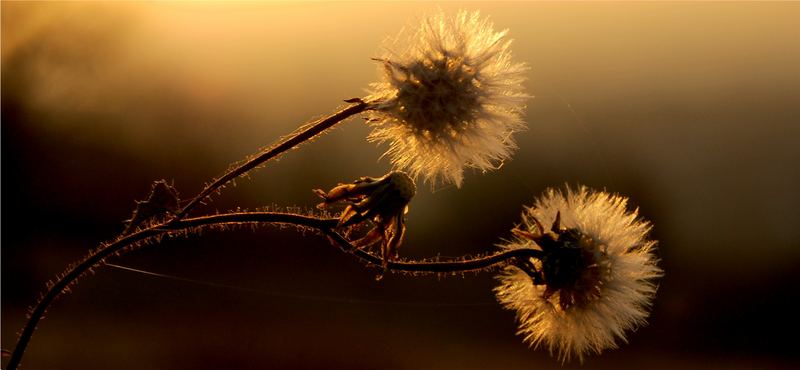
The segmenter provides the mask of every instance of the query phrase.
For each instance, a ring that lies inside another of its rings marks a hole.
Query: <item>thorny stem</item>
[[[17,370],[27,346],[39,322],[46,312],[50,304],[74,283],[77,279],[101,264],[106,258],[122,252],[128,247],[144,240],[173,232],[185,231],[193,228],[220,225],[250,223],[263,223],[286,224],[317,229],[326,235],[346,252],[350,253],[370,264],[380,267],[384,265],[381,258],[363,250],[357,248],[340,234],[334,230],[338,222],[337,218],[319,218],[296,214],[273,212],[244,212],[213,215],[180,220],[173,220],[149,227],[123,237],[111,243],[103,245],[65,273],[50,287],[30,313],[6,368],[8,370]],[[390,271],[445,273],[473,271],[484,269],[518,258],[541,258],[541,251],[532,249],[515,249],[477,258],[436,262],[390,261],[386,267]]]
[[[304,128],[299,132],[291,135],[278,144],[271,147],[262,153],[246,161],[240,165],[230,170],[207,186],[185,206],[181,210],[176,213],[176,219],[180,219],[187,215],[191,210],[204,200],[212,193],[229,182],[267,161],[304,142],[313,138],[324,131],[347,118],[371,108],[371,104],[360,99],[350,99],[348,102],[356,103],[345,108],[327,117],[321,119],[311,124]]]

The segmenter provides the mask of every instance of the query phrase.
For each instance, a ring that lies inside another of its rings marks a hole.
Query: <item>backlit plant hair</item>
[[[517,312],[520,333],[532,346],[544,345],[563,360],[616,346],[616,341],[625,339],[624,333],[643,324],[656,289],[655,279],[661,275],[653,253],[655,243],[645,237],[651,226],[626,209],[626,198],[581,188],[564,192],[549,190],[523,216],[523,225],[512,230],[514,239],[478,257],[413,261],[397,254],[406,232],[405,215],[416,192],[415,178],[421,177],[430,184],[462,184],[464,168],[475,168],[484,171],[498,167],[516,149],[512,134],[525,128],[522,116],[527,95],[522,90],[526,65],[512,61],[506,31],[496,32],[489,21],[477,13],[461,12],[452,17],[439,13],[423,21],[409,41],[378,59],[383,72],[383,80],[372,85],[369,96],[345,100],[350,104],[331,115],[308,124],[230,169],[210,182],[199,194],[184,202],[172,184],[163,180],[155,182],[147,199],[138,203],[122,234],[90,252],[51,283],[31,311],[5,369],[17,370],[36,328],[53,301],[74,286],[79,278],[105,264],[106,259],[145,245],[194,234],[206,228],[217,227],[230,232],[232,225],[288,225],[322,234],[345,253],[383,271],[419,274],[451,274],[469,271],[501,271],[495,291],[500,304]],[[226,184],[320,134],[348,118],[364,112],[373,128],[370,140],[390,143],[388,154],[397,169],[381,177],[365,177],[332,187],[330,191],[313,190],[321,198],[320,209],[344,205],[340,215],[276,212],[236,212],[190,217],[190,213]],[[365,234],[351,237],[361,225],[371,226]]]
[[[513,61],[510,49],[511,40],[506,37],[507,31],[496,32],[491,22],[479,14],[461,11],[453,18],[440,13],[424,21],[405,39],[396,40],[388,46],[385,54],[380,60],[384,80],[373,84],[369,98],[376,102],[376,107],[368,113],[374,129],[370,135],[371,141],[391,143],[387,153],[397,167],[407,170],[415,177],[421,175],[431,183],[452,183],[460,187],[463,181],[463,168],[473,168],[485,171],[496,168],[511,155],[516,146],[512,134],[525,128],[522,116],[528,96],[522,86],[527,68],[526,64]]]
[[[543,345],[564,361],[576,357],[582,361],[585,354],[616,347],[618,339],[624,341],[626,332],[636,328],[644,323],[656,289],[655,280],[662,274],[654,255],[655,241],[648,240],[647,235],[651,227],[649,223],[638,218],[637,211],[629,212],[626,207],[628,200],[622,196],[580,188],[561,191],[550,189],[523,213],[522,225],[512,230],[515,238],[501,246],[502,250],[534,248],[542,252],[538,257],[519,260],[516,265],[508,266],[498,278],[500,284],[495,290],[498,300],[507,308],[516,311],[519,324],[519,334],[524,336],[524,340],[534,346]]]

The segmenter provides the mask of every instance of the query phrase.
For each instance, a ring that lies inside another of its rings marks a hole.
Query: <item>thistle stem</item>
[[[267,149],[262,153],[250,159],[230,170],[207,186],[185,206],[181,210],[176,213],[176,219],[180,219],[184,217],[201,202],[212,193],[229,182],[267,161],[274,158],[304,142],[313,138],[334,125],[354,115],[370,109],[370,104],[360,99],[352,99],[347,101],[356,103],[349,106],[329,116],[319,119],[319,120],[300,129],[300,131],[287,137],[279,143]]]
[[[39,322],[46,312],[51,303],[81,276],[104,261],[107,257],[123,252],[128,247],[136,243],[165,234],[206,226],[251,223],[286,224],[317,229],[326,235],[345,251],[377,267],[384,267],[382,258],[357,248],[341,235],[334,230],[338,223],[337,218],[319,218],[295,214],[272,212],[244,212],[213,215],[180,220],[176,219],[141,230],[118,239],[113,242],[102,246],[66,272],[50,287],[30,313],[6,368],[8,370],[16,370],[20,364],[25,351]],[[477,258],[439,262],[389,261],[386,268],[393,271],[445,273],[475,271],[505,263],[516,258],[541,258],[541,251],[532,249],[515,249]]]

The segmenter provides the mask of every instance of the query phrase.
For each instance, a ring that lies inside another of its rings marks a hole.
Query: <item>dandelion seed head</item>
[[[474,168],[485,171],[496,168],[505,160],[509,159],[516,146],[511,134],[525,128],[522,116],[528,96],[524,93],[522,83],[525,79],[526,64],[512,62],[509,47],[512,41],[506,38],[506,31],[494,32],[492,23],[477,12],[471,13],[463,11],[452,17],[439,13],[423,21],[406,43],[397,39],[388,49],[386,55],[380,58],[383,81],[372,84],[368,99],[377,102],[369,117],[373,130],[368,139],[375,142],[391,142],[387,153],[396,167],[406,170],[414,177],[422,176],[431,184],[444,183],[462,184],[464,168]]]
[[[582,361],[585,354],[617,347],[617,340],[626,341],[626,333],[644,324],[656,289],[655,280],[663,274],[654,255],[655,241],[646,239],[651,226],[637,217],[637,211],[628,212],[626,198],[604,192],[595,192],[582,187],[575,190],[567,188],[564,192],[550,189],[523,213],[523,223],[515,233],[515,239],[501,246],[505,249],[536,248],[544,251],[541,260],[528,260],[530,268],[509,265],[498,278],[500,285],[494,289],[498,299],[506,308],[516,311],[519,324],[518,334],[534,347],[545,346],[563,362],[575,357]],[[558,224],[549,231],[544,225]]]

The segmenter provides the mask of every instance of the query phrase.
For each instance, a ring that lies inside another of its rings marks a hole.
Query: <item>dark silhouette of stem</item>
[[[451,273],[475,271],[485,269],[499,264],[506,263],[510,260],[516,258],[540,258],[543,253],[539,250],[525,248],[504,251],[494,254],[481,257],[466,259],[461,259],[446,261],[427,261],[423,262],[411,261],[407,262],[401,261],[389,261],[386,268],[391,271],[406,272]],[[382,267],[383,263],[382,258],[354,246],[340,234],[330,229],[320,229],[344,250],[375,266]]]
[[[16,370],[19,366],[27,346],[39,322],[46,312],[51,303],[82,275],[101,264],[107,257],[123,252],[125,248],[153,237],[194,228],[215,225],[254,223],[286,224],[317,229],[326,235],[345,251],[377,267],[383,267],[383,262],[381,258],[366,251],[357,248],[335,230],[339,220],[335,218],[320,218],[295,214],[274,212],[244,212],[213,215],[180,220],[173,220],[135,232],[103,246],[86,257],[59,278],[42,297],[31,312],[7,365],[6,370]],[[386,268],[393,271],[444,273],[472,271],[484,269],[518,258],[541,258],[541,251],[530,249],[514,249],[478,258],[435,262],[390,261]]]
[[[360,99],[352,99],[347,101],[356,103],[349,106],[327,117],[321,119],[309,125],[297,133],[291,135],[278,144],[271,147],[262,153],[232,169],[206,187],[184,207],[176,213],[176,218],[179,219],[185,216],[195,207],[212,193],[232,180],[251,170],[261,164],[308,140],[313,138],[324,131],[347,118],[364,111],[370,109],[370,104]]]
[[[249,222],[282,223],[306,226],[324,230],[334,227],[338,223],[338,219],[322,219],[294,214],[276,213],[232,213],[175,221],[147,228],[121,238],[102,247],[89,255],[59,278],[41,298],[30,314],[7,365],[7,370],[16,370],[20,363],[25,350],[37,326],[50,304],[81,276],[113,254],[121,252],[126,248],[138,242],[173,231],[183,230],[194,227],[221,224]]]

